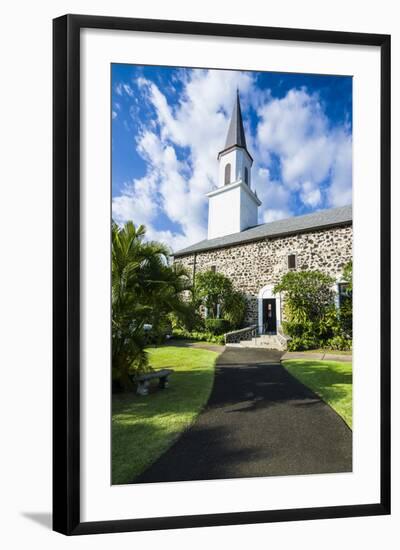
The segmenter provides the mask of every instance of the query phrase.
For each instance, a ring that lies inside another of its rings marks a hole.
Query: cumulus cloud
[[[274,221],[293,215],[293,196],[308,210],[351,203],[351,185],[352,145],[351,134],[344,128],[332,128],[317,94],[310,94],[304,89],[292,89],[283,98],[274,98],[269,90],[259,89],[254,74],[236,71],[176,71],[174,78],[181,91],[171,104],[163,90],[154,82],[141,76],[131,84],[120,83],[115,86],[116,95],[126,95],[131,102],[130,116],[140,121],[138,134],[135,139],[136,150],[146,163],[147,169],[145,176],[128,182],[120,193],[113,198],[113,216],[119,224],[129,219],[146,225],[148,238],[166,241],[174,251],[206,238],[208,205],[205,194],[217,184],[217,153],[223,148],[236,88],[240,89],[242,109],[245,113],[249,106],[256,115],[255,130],[250,127],[245,117],[247,143],[254,160],[252,175],[252,184],[263,203],[259,213],[259,223]],[[141,103],[151,109],[152,115],[143,121],[136,115]],[[158,228],[160,215],[171,222],[167,230]],[[278,165],[273,178],[269,169],[272,160]],[[139,93],[141,100],[134,105]]]
[[[321,206],[324,201],[323,193],[325,189],[328,205],[346,204],[351,194],[352,179],[351,174],[351,164],[352,146],[351,135],[342,128],[331,127],[317,94],[310,94],[304,89],[292,89],[283,98],[273,99],[258,109],[260,120],[257,129],[258,147],[279,158],[282,183],[293,192],[299,192],[299,196],[304,205],[313,208]]]
[[[320,205],[322,197],[321,196],[321,192],[319,188],[314,185],[312,181],[307,181],[301,184],[301,188],[300,197],[303,203],[306,205],[314,208]]]
[[[253,173],[253,183],[258,196],[262,202],[262,209],[261,216],[259,221],[265,223],[275,221],[289,217],[292,215],[289,205],[290,201],[290,191],[281,182],[272,179],[268,168],[255,166]]]
[[[176,249],[177,244],[184,247],[207,237],[207,216],[208,206],[205,194],[217,184],[217,152],[223,148],[236,87],[240,87],[244,94],[254,91],[254,80],[249,74],[232,71],[204,71],[191,71],[190,77],[186,73],[180,77],[184,80],[184,90],[178,104],[173,107],[169,104],[166,97],[155,83],[141,77],[136,82],[143,97],[153,107],[156,117],[156,125],[152,120],[141,132],[137,140],[137,150],[147,164],[147,174],[145,178],[128,183],[122,193],[113,199],[113,216],[121,223],[126,219],[134,219],[146,224],[149,235],[162,235],[171,247]],[[171,221],[179,225],[179,231],[156,232],[155,225],[157,215],[161,212],[165,213]],[[148,206],[151,196],[156,204],[146,215],[140,215]],[[186,153],[186,162],[179,161],[177,152],[183,148]],[[147,191],[143,193],[143,186],[147,186]],[[135,207],[129,206],[133,202]]]
[[[113,198],[112,205],[113,218],[116,222],[121,224],[128,220],[140,220],[140,223],[145,224],[151,223],[158,211],[158,206],[156,201],[157,189],[157,180],[155,174],[150,173],[142,178],[134,180],[131,184],[126,184],[120,195]]]
[[[332,179],[328,191],[328,204],[335,207],[347,205],[352,203],[352,139],[350,135],[344,134],[341,138],[337,148],[337,154],[335,158],[332,173]]]

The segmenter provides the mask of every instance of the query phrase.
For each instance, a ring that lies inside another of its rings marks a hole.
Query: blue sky
[[[149,238],[163,241],[175,250],[206,238],[208,205],[205,194],[217,185],[217,154],[223,148],[236,91],[239,89],[248,149],[254,160],[252,171],[252,184],[263,203],[259,210],[259,223],[266,222],[351,203],[352,173],[352,77],[279,73],[175,68],[112,64],[112,180],[113,218],[120,224],[131,218],[135,224],[144,223]]]

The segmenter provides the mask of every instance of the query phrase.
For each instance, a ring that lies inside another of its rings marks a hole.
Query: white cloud
[[[129,84],[125,83],[121,86],[123,86],[123,89],[128,96],[132,97],[134,96],[134,92],[132,88]]]
[[[306,205],[314,208],[320,205],[322,197],[321,192],[319,188],[314,186],[312,182],[308,181],[302,183],[301,188],[300,197],[303,203]]]
[[[115,89],[114,87],[116,94],[123,97],[124,93],[128,95],[130,97],[134,97],[134,91],[130,84],[124,82],[120,82],[116,84]]]
[[[266,168],[261,167],[254,170],[253,181],[258,196],[262,202],[263,207],[260,221],[266,223],[290,217],[292,213],[289,207],[290,197],[290,191],[281,183],[270,178],[270,171]]]
[[[118,223],[123,223],[128,220],[132,220],[138,223],[146,224],[151,223],[157,214],[158,210],[158,206],[155,200],[157,189],[157,182],[155,174],[150,174],[140,179],[136,179],[131,183],[125,186],[121,194],[113,198],[112,203],[112,207],[113,219]]]
[[[268,208],[264,210],[263,217],[263,222],[266,223],[277,221],[283,219],[290,217],[290,212],[284,209],[278,209]]]
[[[344,206],[352,203],[352,141],[351,136],[344,134],[339,141],[337,148],[337,151],[332,172],[332,177],[331,184],[328,190],[328,202],[330,206]]]
[[[292,89],[282,99],[273,99],[259,108],[260,122],[257,129],[258,143],[259,148],[277,156],[280,162],[282,183],[293,192],[298,191],[301,200],[305,206],[314,207],[321,205],[323,198],[321,191],[323,183],[331,179],[332,183],[327,192],[330,206],[340,201],[337,195],[339,190],[346,197],[341,200],[348,200],[352,183],[350,166],[351,168],[351,137],[344,129],[332,128],[325,114],[317,94],[310,94],[304,89],[298,90]]]
[[[145,223],[148,229],[148,236],[152,238],[156,236],[165,240],[173,247],[183,247],[206,238],[207,228],[207,200],[205,195],[217,182],[217,152],[223,148],[236,88],[239,87],[243,95],[255,93],[253,78],[250,74],[232,71],[209,71],[205,70],[182,74],[184,90],[177,105],[173,108],[169,105],[165,96],[155,83],[140,77],[137,82],[144,99],[152,105],[155,110],[157,121],[156,128],[152,122],[144,128],[137,142],[137,151],[147,161],[148,175],[140,181],[136,180],[127,185],[123,193],[113,200],[113,213],[121,223],[124,215],[138,223]],[[156,225],[157,209],[152,209],[147,215],[141,214],[147,207],[149,199],[153,191],[150,182],[155,182],[158,207],[171,221],[180,226],[182,232],[157,232]],[[178,161],[177,148],[186,148],[188,153],[187,162]],[[148,193],[143,193],[140,184],[148,184]],[[127,205],[132,202],[136,204],[134,208]]]
[[[243,112],[249,104],[256,110],[259,118],[255,134],[246,127],[246,136],[249,150],[253,157],[252,184],[263,203],[259,213],[259,222],[268,222],[292,216],[291,201],[295,193],[306,208],[334,206],[351,203],[351,135],[343,128],[331,128],[317,95],[310,94],[305,90],[291,90],[281,99],[272,99],[270,91],[257,89],[254,74],[241,72],[196,70],[176,73],[175,77],[184,88],[172,107],[166,97],[154,82],[141,77],[134,83],[140,88],[141,100],[154,109],[155,117],[147,122],[136,139],[137,151],[147,163],[146,175],[127,184],[121,193],[113,199],[113,216],[120,224],[129,219],[146,225],[148,238],[164,241],[176,250],[206,238],[207,228],[207,193],[217,182],[217,154],[223,147],[236,90],[239,86]],[[168,218],[174,230],[158,230],[160,213]],[[133,89],[121,83],[115,89],[117,94],[127,94],[134,102]],[[272,178],[270,173],[271,159],[277,159],[280,175]]]

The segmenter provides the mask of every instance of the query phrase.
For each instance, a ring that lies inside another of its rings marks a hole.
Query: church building
[[[317,212],[263,224],[258,224],[258,209],[261,203],[252,185],[251,171],[253,159],[247,148],[238,92],[237,94],[224,148],[218,154],[219,168],[218,187],[207,194],[209,201],[208,226],[208,238],[174,253],[174,261],[186,266],[194,279],[196,272],[211,270],[223,273],[231,280],[235,288],[247,297],[246,326],[256,326],[259,333],[277,334],[283,315],[282,296],[274,294],[273,288],[289,270],[318,270],[333,277],[336,282],[335,289],[339,301],[342,284],[341,278],[345,264],[352,259],[352,205]]]

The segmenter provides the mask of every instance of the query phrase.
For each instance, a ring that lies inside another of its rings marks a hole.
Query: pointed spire
[[[239,94],[239,90],[237,88],[236,99],[232,114],[228,132],[225,145],[225,149],[229,148],[236,145],[244,148],[247,150],[245,135],[241,111]]]

